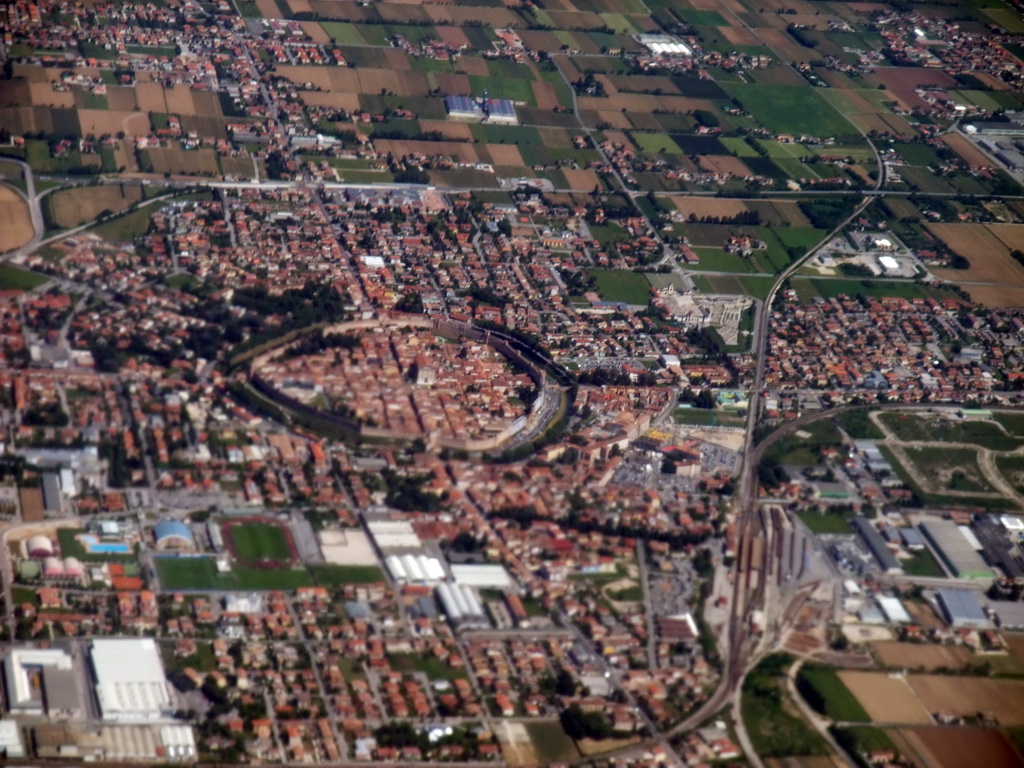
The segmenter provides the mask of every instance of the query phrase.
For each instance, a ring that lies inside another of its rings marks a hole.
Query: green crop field
[[[320,22],[323,29],[331,38],[336,43],[344,45],[365,45],[366,41],[354,25],[346,22]]]
[[[798,136],[809,133],[821,137],[833,137],[858,134],[857,130],[825,101],[813,88],[796,86],[728,83],[723,87],[764,126],[772,131]]]
[[[651,284],[645,275],[641,273],[618,270],[604,270],[594,269],[587,272],[596,279],[598,293],[605,301],[622,302],[635,305],[645,305],[649,303],[651,294]]]
[[[292,553],[288,538],[280,526],[266,523],[245,522],[228,526],[227,532],[233,545],[235,556],[242,562],[256,562],[264,560],[287,561],[292,560]]]
[[[815,665],[804,665],[800,670],[797,677],[797,686],[800,693],[813,709],[835,721],[854,722],[870,722],[871,719],[856,698],[839,678],[834,669]]]
[[[682,149],[667,135],[663,134],[632,132],[632,138],[641,149],[647,153],[656,154],[663,152],[675,154],[682,154]]]

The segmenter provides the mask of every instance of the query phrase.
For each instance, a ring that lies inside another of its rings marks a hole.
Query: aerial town
[[[1024,768],[1024,6],[1018,0],[835,2],[828,0],[487,0],[138,0],[22,1],[0,4],[0,763],[13,766],[275,765],[650,768]]]

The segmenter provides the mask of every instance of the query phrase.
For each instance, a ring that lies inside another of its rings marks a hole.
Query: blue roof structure
[[[170,519],[159,522],[154,528],[154,538],[158,544],[163,540],[174,537],[181,538],[191,543],[193,542],[193,536],[188,526],[179,521]]]
[[[511,100],[503,99],[487,99],[487,106],[489,113],[493,116],[515,117],[515,109]]]
[[[445,99],[445,105],[448,113],[458,113],[475,114],[478,109],[476,101],[470,97],[462,96],[447,96]]]

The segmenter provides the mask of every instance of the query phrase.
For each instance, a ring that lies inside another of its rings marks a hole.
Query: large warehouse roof
[[[152,638],[135,639],[97,639],[92,642],[91,655],[97,697],[104,720],[137,721],[152,720],[170,716],[174,708],[158,648]]]
[[[871,553],[885,572],[892,573],[902,572],[902,568],[873,524],[861,515],[852,520],[853,526],[859,534]]]
[[[451,564],[450,569],[456,583],[462,586],[468,586],[482,588],[509,589],[513,588],[515,584],[505,567],[498,564]]]
[[[948,520],[933,520],[919,524],[920,530],[936,550],[942,560],[957,578],[990,578],[993,574],[992,569],[986,564],[973,545],[964,535],[956,524]]]

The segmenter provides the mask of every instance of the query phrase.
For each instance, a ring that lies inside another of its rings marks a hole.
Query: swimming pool
[[[131,550],[128,544],[120,542],[100,542],[96,536],[92,534],[81,534],[76,537],[82,544],[88,554],[130,554]]]

